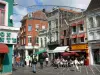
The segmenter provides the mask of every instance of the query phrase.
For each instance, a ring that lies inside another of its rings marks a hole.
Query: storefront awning
[[[46,52],[45,48],[44,50],[41,50],[35,53],[36,54],[40,54],[44,52]]]
[[[74,23],[72,24],[70,25],[72,26],[76,26],[78,24]]]
[[[60,36],[61,39],[64,39],[64,36]]]
[[[72,38],[77,38],[77,35],[72,35]]]
[[[78,37],[78,38],[85,37],[85,36],[84,32],[83,34],[79,34]]]
[[[61,47],[57,47],[53,50],[53,54],[54,53],[62,52],[69,51],[69,47],[67,46],[62,46]]]
[[[78,22],[78,25],[83,24],[84,24],[84,21],[82,20]]]
[[[4,44],[0,44],[0,53],[8,53],[9,51],[9,50],[8,46]]]

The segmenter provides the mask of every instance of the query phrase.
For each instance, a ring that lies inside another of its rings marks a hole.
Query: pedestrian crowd
[[[59,57],[55,58],[50,61],[49,59],[48,56],[44,58],[42,58],[38,60],[37,61],[37,57],[35,55],[34,58],[30,56],[29,59],[29,67],[33,67],[33,73],[36,73],[36,65],[39,61],[40,65],[40,68],[43,69],[44,65],[44,61],[45,63],[46,68],[47,67],[50,67],[51,66],[55,68],[56,69],[62,67],[68,68],[69,67],[75,67],[79,72],[79,66],[85,65],[84,64],[84,59],[80,59],[76,57],[72,59],[71,58],[67,58]],[[16,56],[15,59],[15,63],[16,61],[15,65],[18,67],[24,67],[26,64],[25,58],[24,58],[20,56]],[[49,62],[50,62],[50,66],[49,66]]]
[[[54,66],[55,68],[56,69],[60,67],[67,67],[65,68],[71,67],[75,67],[79,72],[79,66],[83,66],[85,61],[84,59],[79,59],[76,57],[73,59],[70,58],[68,59],[61,57],[60,59],[59,57],[57,58],[52,60],[51,62],[51,66]]]

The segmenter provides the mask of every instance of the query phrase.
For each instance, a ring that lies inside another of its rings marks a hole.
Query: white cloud
[[[17,28],[21,27],[21,23],[19,22],[14,22],[14,27],[19,27]]]
[[[37,1],[41,1],[43,5],[53,5],[66,6],[74,7],[79,8],[86,9],[88,6],[91,0],[39,0]],[[14,9],[14,13],[21,14],[19,15],[14,15],[14,20],[16,21],[20,21],[24,15],[25,15],[30,11],[36,10],[40,8],[39,7],[35,8],[37,7],[34,7],[30,9],[26,10],[28,9],[24,7],[35,5],[38,5],[39,2],[36,2],[36,0],[15,0],[16,3],[18,3],[18,6],[15,6]],[[20,28],[21,24],[20,22],[16,23],[18,22],[14,22],[15,27],[16,26],[19,26]],[[42,6],[41,10],[43,8]],[[23,6],[20,6],[21,5]]]
[[[13,18],[14,22],[14,26],[18,26],[17,27],[19,26],[20,28],[21,24],[20,21],[22,20],[23,16],[25,16],[28,12],[26,8],[15,6],[14,9],[14,15],[13,13],[14,20]]]

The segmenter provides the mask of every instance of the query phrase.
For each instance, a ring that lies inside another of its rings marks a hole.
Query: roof
[[[44,12],[40,11],[35,11],[37,12],[28,13],[31,14],[32,14],[32,18],[35,19],[43,20],[47,20],[46,14]],[[24,16],[22,20],[22,21],[28,18],[28,14]]]
[[[100,8],[100,0],[91,0],[91,1],[86,11],[92,10],[95,9]]]
[[[75,13],[81,13],[76,11],[69,9],[71,10],[63,8],[58,8],[62,11],[63,11]]]
[[[47,20],[47,18],[44,12],[40,11],[37,11],[32,14],[33,18],[38,18],[43,20]]]

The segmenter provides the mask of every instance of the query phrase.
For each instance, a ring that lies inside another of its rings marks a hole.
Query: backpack
[[[35,57],[32,61],[33,64],[37,64],[37,59]]]

